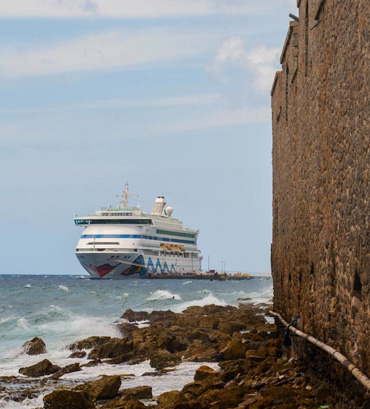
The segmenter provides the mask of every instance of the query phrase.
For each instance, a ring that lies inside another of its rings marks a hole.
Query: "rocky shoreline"
[[[344,398],[327,379],[318,376],[304,363],[290,358],[290,352],[282,347],[282,337],[275,324],[267,321],[268,306],[243,304],[238,307],[209,305],[202,307],[190,307],[178,314],[168,311],[138,312],[126,310],[117,326],[123,337],[91,337],[69,345],[70,355],[77,362],[61,368],[44,358],[36,364],[19,370],[21,377],[0,377],[0,399],[20,402],[43,394],[44,409],[92,409],[96,408],[123,409],[142,409],[154,407],[161,409],[227,409],[231,408],[250,409],[276,408],[281,409],[298,409],[337,408]],[[132,375],[126,373],[101,377],[97,380],[86,382],[68,382],[63,375],[82,370],[86,367],[110,364],[118,367],[123,364],[133,365],[149,360],[152,371],[142,376],[142,385],[134,388],[125,388],[125,380]],[[153,397],[152,388],[145,384],[145,375],[161,377],[167,375],[182,362],[200,363],[192,382],[187,384],[180,390],[169,391]],[[24,353],[42,356],[46,351],[46,346],[38,337],[23,345]],[[87,357],[89,362],[82,364],[77,360]]]

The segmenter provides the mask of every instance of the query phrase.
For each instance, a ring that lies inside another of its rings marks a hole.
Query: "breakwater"
[[[272,89],[273,157],[273,218],[272,271],[274,282],[274,307],[288,322],[300,312],[301,316],[298,328],[314,336],[345,355],[366,374],[370,375],[370,296],[370,216],[368,199],[370,195],[370,131],[369,114],[370,92],[370,3],[356,0],[350,2],[298,0],[299,17],[290,23],[285,43],[281,55],[282,70],[276,73]],[[298,353],[309,356],[308,349],[296,344]]]

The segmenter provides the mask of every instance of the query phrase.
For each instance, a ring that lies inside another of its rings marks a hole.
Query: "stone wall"
[[[281,57],[282,71],[277,71],[272,90],[273,156],[273,238],[271,259],[274,284],[274,308],[288,320],[301,313],[300,328],[338,349],[370,376],[370,0],[299,0],[299,22],[291,21]]]

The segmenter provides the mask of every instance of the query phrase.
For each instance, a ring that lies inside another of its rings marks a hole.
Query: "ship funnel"
[[[151,212],[152,215],[163,215],[165,207],[166,207],[166,202],[164,196],[158,196],[155,201],[153,208]]]

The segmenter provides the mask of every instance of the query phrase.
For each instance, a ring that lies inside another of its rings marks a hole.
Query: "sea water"
[[[22,354],[21,345],[36,336],[41,337],[46,344],[48,352],[41,359],[47,358],[55,364],[62,366],[75,362],[86,363],[87,358],[79,360],[68,358],[71,352],[65,346],[73,342],[94,335],[120,336],[114,325],[120,318],[126,309],[150,311],[157,310],[171,310],[178,313],[190,306],[203,306],[209,304],[226,305],[230,304],[270,302],[272,297],[272,279],[261,278],[239,281],[175,280],[166,279],[154,280],[127,279],[123,280],[92,280],[85,276],[20,276],[0,275],[0,376],[18,375],[18,368],[31,365],[41,360],[40,356],[30,356]],[[86,368],[82,371],[65,375],[62,379],[79,380],[84,381],[97,378],[100,374],[134,374],[124,382],[124,387],[143,385],[153,386],[154,395],[170,390],[182,388],[183,385],[191,381],[195,370],[200,365],[195,363],[183,363],[176,370],[162,377],[142,377],[143,373],[153,371],[148,362],[136,365],[102,365]],[[0,401],[0,408],[29,408],[42,406],[42,397],[21,403]]]

